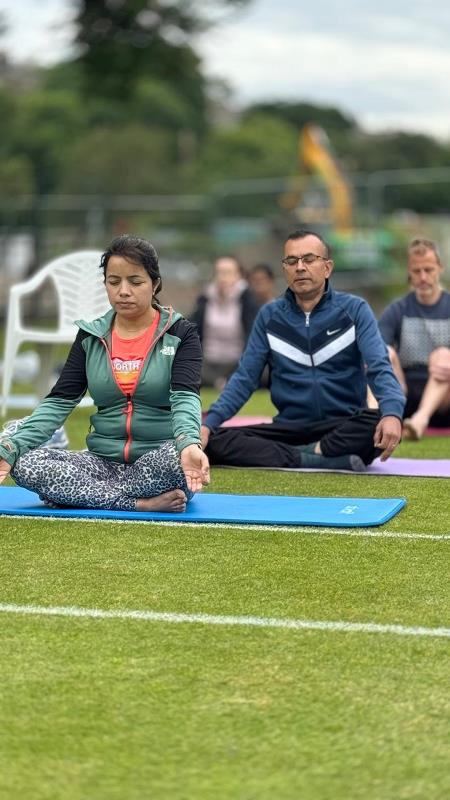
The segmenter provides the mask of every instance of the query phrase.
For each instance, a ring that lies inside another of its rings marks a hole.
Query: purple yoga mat
[[[221,427],[239,427],[247,425],[252,425],[272,422],[272,418],[267,416],[235,416],[228,420],[223,423]]]
[[[381,462],[378,458],[369,466],[364,474],[386,475],[390,475],[418,477],[427,477],[450,478],[450,459],[419,459],[397,458],[391,458],[385,462]]]
[[[378,458],[363,472],[356,472],[347,470],[303,468],[259,467],[245,467],[246,470],[252,470],[259,469],[275,471],[284,471],[304,473],[311,473],[324,472],[357,476],[365,476],[369,475],[415,477],[440,478],[450,478],[450,459],[416,459],[396,458],[392,457],[386,462],[381,462]],[[239,469],[239,467],[229,467],[224,465],[222,468],[233,469]]]

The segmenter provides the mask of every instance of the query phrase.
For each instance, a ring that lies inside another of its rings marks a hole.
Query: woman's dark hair
[[[104,278],[106,278],[106,271],[109,259],[113,256],[120,256],[131,262],[142,266],[146,271],[151,279],[154,286],[154,295],[158,294],[162,287],[162,283],[159,268],[158,254],[152,244],[147,240],[128,234],[124,234],[114,238],[105,252],[101,255],[100,267],[103,271]]]

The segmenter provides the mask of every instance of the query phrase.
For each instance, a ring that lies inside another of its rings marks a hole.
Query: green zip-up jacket
[[[112,370],[110,353],[111,331],[115,312],[111,309],[104,316],[90,322],[80,320],[76,322],[79,330],[57,383],[15,434],[0,440],[0,456],[13,465],[20,456],[46,442],[55,430],[60,427],[88,389],[98,410],[90,417],[91,428],[86,440],[89,451],[104,458],[131,464],[143,454],[169,440],[174,441],[179,452],[188,445],[200,444],[201,408],[200,397],[201,347],[195,326],[170,308],[158,306],[160,318],[154,342],[142,366],[134,393],[127,396],[116,381]]]

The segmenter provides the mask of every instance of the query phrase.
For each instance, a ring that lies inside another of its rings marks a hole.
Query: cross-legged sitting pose
[[[389,305],[378,322],[383,337],[388,346],[393,368],[407,396],[403,426],[403,437],[415,440],[420,439],[430,423],[437,427],[450,427],[450,293],[444,290],[441,284],[443,266],[436,243],[426,239],[414,239],[408,247],[408,277],[412,291]]]
[[[402,415],[405,398],[393,371],[373,313],[365,301],[350,294],[333,291],[328,281],[333,268],[329,247],[320,235],[301,229],[291,234],[285,243],[282,265],[288,288],[284,295],[262,307],[255,321],[248,344],[237,368],[219,398],[210,408],[202,428],[203,443],[212,464],[240,466],[363,470],[378,454],[384,460],[390,456],[400,440]],[[236,414],[258,386],[261,374],[267,363],[270,371],[270,395],[278,413],[272,423],[232,428],[220,428],[221,423]],[[366,403],[367,383],[379,402],[379,409],[368,409]]]
[[[139,511],[185,511],[187,501],[208,482],[208,460],[202,450],[200,437],[201,409],[200,401],[201,349],[195,326],[172,309],[160,306],[155,299],[161,287],[158,257],[152,245],[144,239],[126,235],[117,237],[103,255],[99,266],[103,271],[107,293],[112,309],[95,321],[77,321],[79,330],[58,380],[49,394],[12,434],[7,432],[0,439],[0,482],[10,473],[18,485],[34,491],[48,504],[68,506]],[[96,406],[87,440],[87,451],[71,452],[42,447],[75,407],[88,389]]]

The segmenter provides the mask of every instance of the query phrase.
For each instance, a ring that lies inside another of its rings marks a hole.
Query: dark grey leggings
[[[125,510],[136,510],[136,499],[153,497],[174,489],[182,489],[189,500],[193,495],[187,488],[178,453],[170,441],[159,448],[148,452],[131,465],[105,459],[86,451],[80,452],[57,450],[41,447],[30,451],[16,461],[11,474],[17,484],[37,493],[43,501],[63,506]]]

